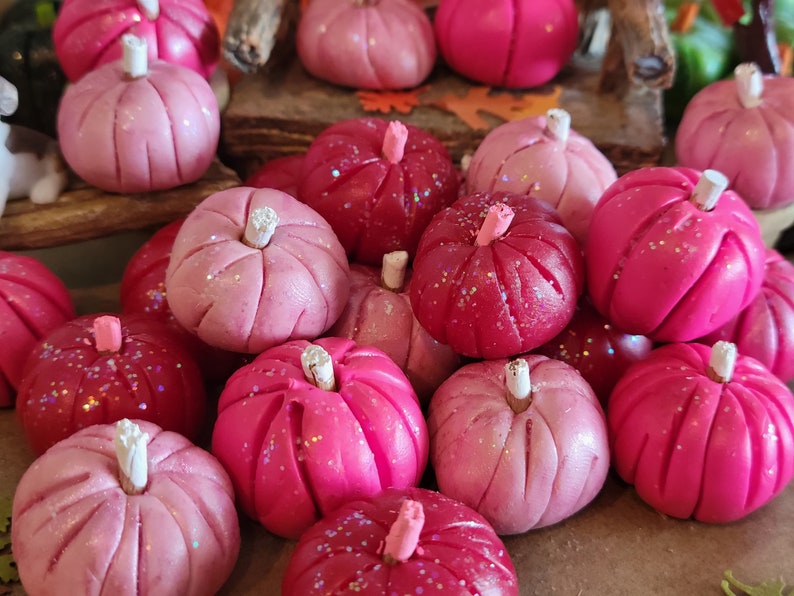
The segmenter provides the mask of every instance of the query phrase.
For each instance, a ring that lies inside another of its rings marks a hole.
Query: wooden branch
[[[780,74],[782,65],[781,57],[777,43],[774,25],[774,0],[752,0],[752,19],[747,25],[736,22],[733,27],[739,57],[741,62],[755,62],[764,73],[771,74]]]
[[[223,42],[223,55],[229,63],[244,72],[254,72],[268,62],[276,44],[287,39],[297,18],[298,10],[297,0],[235,0],[228,22]]]

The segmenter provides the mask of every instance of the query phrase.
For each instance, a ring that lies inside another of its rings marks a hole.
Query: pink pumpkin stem
[[[505,366],[505,381],[507,389],[506,399],[512,410],[517,414],[521,413],[527,410],[531,404],[532,400],[532,389],[530,381],[529,365],[525,359],[517,359],[509,362]]]
[[[334,391],[336,386],[332,360],[329,354],[320,346],[314,345],[310,345],[301,353],[301,362],[304,374],[307,380],[322,390],[330,391]]]
[[[18,107],[18,91],[15,85],[0,75],[0,116],[9,116],[15,113]]]
[[[728,186],[728,181],[727,177],[718,171],[709,169],[704,171],[693,191],[690,197],[690,201],[703,211],[711,211],[716,205],[719,198]]]
[[[382,149],[383,157],[393,164],[397,164],[403,159],[408,133],[407,127],[399,121],[391,121],[388,126],[384,138]]]
[[[119,318],[111,315],[107,315],[94,318],[93,328],[96,348],[99,353],[104,354],[115,354],[120,351],[122,344],[122,335],[121,324]]]
[[[124,72],[128,78],[134,79],[143,77],[148,74],[148,53],[146,40],[130,34],[124,34],[121,41],[123,47],[122,66]]]
[[[139,426],[127,419],[122,419],[116,423],[116,433],[114,439],[114,445],[119,467],[119,479],[123,490],[130,495],[142,494],[146,489],[148,482],[148,466],[147,447],[150,435],[141,431]]]
[[[475,243],[479,246],[488,246],[494,241],[500,238],[507,230],[515,215],[513,209],[507,205],[502,203],[498,203],[490,207],[483,223],[476,238]]]
[[[275,231],[279,221],[277,213],[271,207],[261,207],[253,210],[249,216],[244,234],[243,242],[250,247],[257,249],[263,249],[268,245]]]
[[[743,107],[747,109],[757,107],[762,104],[763,82],[763,77],[760,68],[754,63],[743,63],[734,68],[735,79],[739,100]]]
[[[160,4],[159,0],[138,0],[138,5],[139,9],[144,16],[150,21],[154,21],[159,17],[160,11]]]
[[[407,499],[402,502],[396,521],[392,525],[384,541],[383,556],[385,563],[392,565],[407,561],[417,549],[420,535],[425,522],[423,507],[420,502]]]
[[[552,108],[547,111],[546,118],[546,131],[548,135],[557,140],[562,147],[566,146],[570,132],[571,116],[566,110],[559,108]]]
[[[399,292],[403,289],[409,256],[407,251],[394,251],[383,255],[381,278],[381,284],[383,288],[395,292]]]
[[[709,366],[707,370],[707,376],[712,380],[719,383],[727,383],[731,381],[735,367],[737,356],[737,348],[735,344],[725,341],[718,341],[713,345],[710,357]]]

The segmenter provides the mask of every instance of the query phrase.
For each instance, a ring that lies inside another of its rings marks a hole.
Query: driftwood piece
[[[291,39],[299,11],[298,0],[236,0],[230,13],[223,41],[223,54],[227,61],[244,72],[253,72],[264,66],[270,59],[276,45]]]
[[[746,24],[737,21],[733,27],[736,44],[739,57],[742,62],[755,62],[764,73],[771,74],[780,74],[782,66],[781,56],[778,48],[774,25],[774,0],[752,0],[752,19]]]

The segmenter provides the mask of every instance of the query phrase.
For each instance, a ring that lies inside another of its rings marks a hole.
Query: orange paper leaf
[[[428,85],[414,89],[405,91],[357,91],[356,94],[359,98],[363,110],[370,112],[378,112],[387,114],[393,110],[403,114],[409,114],[416,107],[420,105],[418,96],[428,89]]]

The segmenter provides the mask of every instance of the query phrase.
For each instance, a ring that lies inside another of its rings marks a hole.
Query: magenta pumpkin
[[[555,207],[563,223],[581,245],[585,244],[593,209],[604,191],[617,177],[614,167],[589,139],[570,129],[570,115],[562,109],[552,109],[544,116],[531,117],[502,124],[488,133],[475,151],[466,175],[466,188],[469,193],[503,191],[529,195],[547,202]]]
[[[575,369],[565,363],[538,355],[528,355],[512,362],[504,358],[465,365],[444,382],[431,399],[428,418],[432,463],[441,492],[474,508],[490,522],[499,534],[515,534],[557,523],[579,511],[597,495],[604,483],[610,465],[606,421],[602,408],[592,390]]]
[[[202,0],[63,0],[53,30],[54,47],[63,71],[72,82],[76,82],[89,72],[104,64],[116,61],[122,57],[121,37],[130,33],[147,41],[149,59],[153,61],[157,59],[189,68],[205,78],[209,78],[218,63],[220,55],[220,36],[216,25]]]
[[[48,333],[75,317],[74,305],[68,290],[60,279],[40,261],[32,257],[0,251],[0,343],[4,347],[0,352],[0,408],[14,405],[15,392],[20,382],[25,361],[39,340]]]
[[[187,218],[176,238],[166,274],[166,289],[173,314],[180,323],[208,344],[235,352],[256,354],[290,339],[313,339],[327,330],[341,314],[349,295],[349,267],[343,250],[328,223],[313,210],[289,195],[278,190],[237,187],[213,194],[200,203]]]
[[[271,188],[285,192],[293,197],[297,197],[304,157],[303,153],[276,158],[267,161],[245,180],[245,186],[260,188]]]
[[[687,168],[658,167],[636,170],[623,176],[606,190],[593,214],[585,253],[589,294],[595,307],[612,323],[629,333],[646,335],[657,341],[688,341],[709,333],[728,321],[753,300],[761,285],[765,250],[759,227],[746,203],[734,191],[724,191],[724,176],[711,170],[706,174]],[[701,201],[707,197],[717,202],[712,206]]]
[[[89,315],[77,318],[54,330],[35,346],[24,368],[17,398],[17,411],[22,428],[34,451],[40,454],[59,441],[87,426],[114,422],[125,417],[149,420],[168,430],[176,431],[196,441],[204,423],[206,407],[205,391],[200,372],[182,338],[162,323],[148,316],[136,315],[107,316]]]
[[[422,233],[436,212],[452,203],[457,197],[459,183],[457,171],[444,146],[433,136],[413,126],[371,118],[360,118],[337,123],[324,130],[311,144],[305,157],[298,198],[318,211],[330,223],[351,260],[379,267],[384,254],[397,250],[406,250],[412,258]]]
[[[416,87],[426,79],[435,64],[436,51],[433,27],[427,14],[412,0],[312,0],[303,11],[297,29],[297,52],[302,64],[310,74],[320,79],[343,86],[364,89],[399,89]]]
[[[469,507],[436,492],[416,488],[403,490],[389,489],[373,497],[350,502],[315,524],[302,535],[288,564],[282,583],[282,596],[314,596],[360,592],[364,594],[442,594],[449,596],[480,594],[492,596],[518,596],[518,582],[513,564],[505,546],[486,521]]]
[[[423,235],[415,257],[410,292],[411,303],[417,319],[433,338],[447,344],[460,354],[477,358],[500,358],[513,356],[538,347],[562,331],[572,317],[584,284],[584,268],[580,249],[576,241],[562,225],[555,210],[545,202],[526,196],[502,192],[473,194],[462,198],[436,216]],[[490,221],[504,226],[495,231]]]
[[[610,398],[607,412],[615,471],[627,482],[634,485],[639,496],[658,511],[670,516],[716,523],[740,519],[768,502],[784,488],[794,475],[794,397],[784,384],[755,359],[731,353],[731,344],[719,341],[714,348],[701,344],[669,344],[659,348],[643,361],[632,366],[618,383]],[[715,355],[727,355],[725,367]]]
[[[453,70],[471,79],[488,85],[512,88],[534,87],[550,81],[570,59],[576,47],[579,32],[577,11],[573,0],[552,0],[544,2],[533,0],[441,0],[434,17],[435,34],[441,55]]]
[[[145,44],[128,36],[125,40],[125,59],[105,65],[88,74],[66,90],[59,106],[57,124],[61,150],[69,166],[85,181],[103,190],[122,193],[134,193],[168,189],[197,180],[206,172],[215,156],[219,139],[220,119],[216,99],[208,83],[193,70],[161,61],[146,63]]]
[[[321,338],[312,343],[298,339],[263,352],[249,365],[242,367],[230,378],[221,394],[212,439],[212,450],[230,474],[241,508],[274,534],[295,539],[315,521],[351,499],[370,497],[389,487],[403,488],[417,485],[425,469],[428,453],[427,429],[418,400],[402,370],[382,352],[341,338]]]
[[[28,594],[63,594],[135,596],[139,594],[158,594],[164,596],[209,596],[217,592],[233,571],[240,545],[240,533],[232,486],[222,466],[212,456],[177,433],[165,431],[150,422],[126,420],[117,425],[105,424],[91,426],[54,445],[26,470],[14,493],[11,528],[15,560],[23,586]]]

